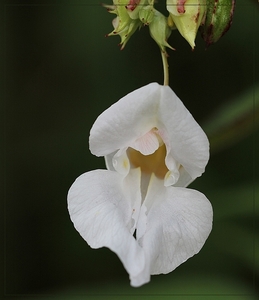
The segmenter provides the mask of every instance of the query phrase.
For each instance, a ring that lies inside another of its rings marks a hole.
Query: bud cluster
[[[154,8],[154,0],[113,0],[113,5],[104,5],[110,13],[116,14],[116,17],[113,21],[114,30],[107,36],[118,35],[121,37],[121,49],[123,49],[130,38],[135,32],[139,28],[145,25],[149,26],[150,34],[159,46],[161,50],[165,52],[166,47],[173,49],[167,42],[172,30],[176,28],[194,50],[196,36],[199,29],[200,29],[202,37],[205,41],[207,45],[214,43],[230,28],[232,22],[235,0],[166,0],[167,9],[169,15],[165,16]]]
[[[123,49],[130,38],[135,31],[143,26],[149,26],[150,34],[155,41],[164,52],[166,47],[173,48],[166,42],[171,33],[172,28],[168,24],[167,18],[161,13],[154,8],[154,0],[113,0],[113,5],[104,5],[108,10],[109,12],[117,15],[113,22],[114,30],[107,36],[118,35],[121,37],[121,49]]]

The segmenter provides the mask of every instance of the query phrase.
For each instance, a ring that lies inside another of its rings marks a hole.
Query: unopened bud
[[[129,1],[123,0],[114,0],[114,5],[112,6],[108,5],[104,5],[108,10],[109,12],[117,15],[117,17],[113,20],[112,25],[113,23],[114,30],[106,36],[119,35],[120,35],[121,39],[120,46],[121,44],[121,49],[123,49],[130,38],[137,29],[138,28],[142,25],[141,21],[138,19],[132,19],[129,14],[126,5]]]
[[[232,23],[233,14],[235,5],[235,0],[207,0],[207,10],[204,25],[200,27],[202,37],[205,41],[208,46],[218,41],[229,29]]]
[[[127,4],[126,6],[129,16],[133,19],[138,19],[140,11],[148,5],[149,0],[116,0],[119,1],[124,1],[128,2],[128,6]]]
[[[195,40],[197,33],[199,27],[205,15],[206,9],[206,0],[167,0],[167,9],[170,14],[169,21],[174,23],[181,35],[185,38],[192,48],[196,47],[195,46]]]
[[[154,9],[154,14],[152,22],[149,24],[150,34],[151,36],[156,42],[159,46],[162,51],[165,51],[166,46],[167,47],[174,50],[167,42],[167,40],[169,37],[171,33],[171,29],[168,24],[167,19],[163,14],[158,11]]]
[[[139,19],[145,24],[143,25],[148,25],[153,21],[155,13],[155,10],[153,6],[149,5],[144,7],[140,10],[139,15]]]

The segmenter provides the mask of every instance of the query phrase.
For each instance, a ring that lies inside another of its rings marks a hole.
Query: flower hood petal
[[[128,94],[106,110],[97,118],[90,132],[90,151],[97,156],[105,156],[119,149],[127,147],[152,129],[156,123],[156,114],[160,96],[160,86],[156,83],[152,83],[136,90]]]
[[[75,227],[80,234],[92,248],[108,247],[117,254],[129,274],[134,277],[143,271],[145,263],[144,251],[138,244],[133,236],[140,207],[141,200],[139,182],[140,184],[140,171],[131,172],[132,176],[124,179],[119,173],[105,170],[97,170],[85,173],[78,177],[71,187],[68,193],[68,208],[71,219]],[[149,281],[150,274],[148,273],[141,277],[140,285]]]
[[[168,151],[166,161],[170,170],[170,157],[177,161],[190,175],[193,180],[203,173],[209,158],[209,143],[206,135],[179,98],[175,94],[169,86],[162,86],[156,83],[152,83],[130,93],[111,106],[98,117],[93,126],[90,133],[90,149],[92,153],[98,156],[106,156],[120,149],[136,145],[136,150],[147,149],[142,151],[144,155],[156,150],[156,145],[151,142],[149,146],[145,140],[147,147],[143,147],[138,141],[142,141],[144,136],[148,136],[148,134],[152,128],[157,128],[166,145]]]
[[[161,88],[161,100],[158,114],[158,118],[161,123],[163,135],[164,135],[164,139],[169,139],[165,142],[172,157],[181,164],[184,168],[191,176],[194,179],[203,173],[209,158],[209,143],[206,135],[202,129],[190,113],[183,104],[182,102],[168,86]]]

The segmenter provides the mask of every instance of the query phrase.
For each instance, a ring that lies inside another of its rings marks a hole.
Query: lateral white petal
[[[143,271],[145,263],[144,253],[132,235],[136,226],[135,221],[138,217],[139,209],[141,204],[140,185],[140,171],[136,169],[134,174],[130,175],[125,178],[116,172],[104,170],[95,170],[84,174],[77,178],[71,187],[68,193],[68,208],[70,215],[75,227],[81,235],[92,248],[108,247],[117,254],[130,276],[135,276]]]
[[[127,149],[119,149],[116,154],[112,157],[112,161],[113,167],[117,172],[124,176],[125,176],[129,173],[130,167],[130,163],[127,155],[126,152]]]
[[[161,127],[158,129],[161,131],[168,150],[168,157],[172,156],[175,160],[181,164],[190,175],[194,179],[203,173],[209,158],[209,143],[205,133],[194,119],[193,117],[185,107],[181,101],[168,86],[161,86],[161,98],[158,118],[161,123]]]
[[[193,182],[194,178],[193,180],[187,171],[186,173],[186,170],[182,167],[184,166],[180,166],[179,171],[180,176],[179,177],[178,181],[174,185],[174,187],[186,187]]]
[[[146,221],[144,226],[142,221],[137,224],[146,228],[140,228],[141,232],[145,231],[139,241],[145,252],[147,264],[150,264],[150,270],[151,274],[167,273],[173,270],[182,263],[200,251],[206,240],[212,228],[212,216],[213,214],[211,204],[203,194],[197,191],[185,188],[167,187],[163,187],[163,181],[152,176],[146,199],[141,207],[146,206]],[[139,215],[142,216],[142,211]]]
[[[156,117],[157,115],[157,110],[160,97],[160,86],[156,83],[151,83],[132,92],[122,98],[102,113],[95,122],[90,132],[90,138],[89,140],[91,152],[97,156],[104,156],[119,149],[127,147],[152,129],[157,123]]]
[[[105,159],[105,164],[107,169],[112,171],[116,171],[113,165],[113,159],[114,155],[119,151],[115,151],[109,154],[104,157]]]

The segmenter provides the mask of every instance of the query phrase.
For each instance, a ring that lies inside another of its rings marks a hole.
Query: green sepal
[[[139,14],[139,18],[144,25],[148,25],[153,21],[155,13],[155,10],[153,6],[149,5],[144,7],[140,10]]]
[[[173,50],[175,50],[166,42],[169,37],[171,33],[171,28],[169,27],[167,18],[163,14],[158,11],[154,9],[154,14],[152,22],[149,25],[150,34],[152,38],[156,41],[161,50],[165,52],[165,48],[167,47]]]

